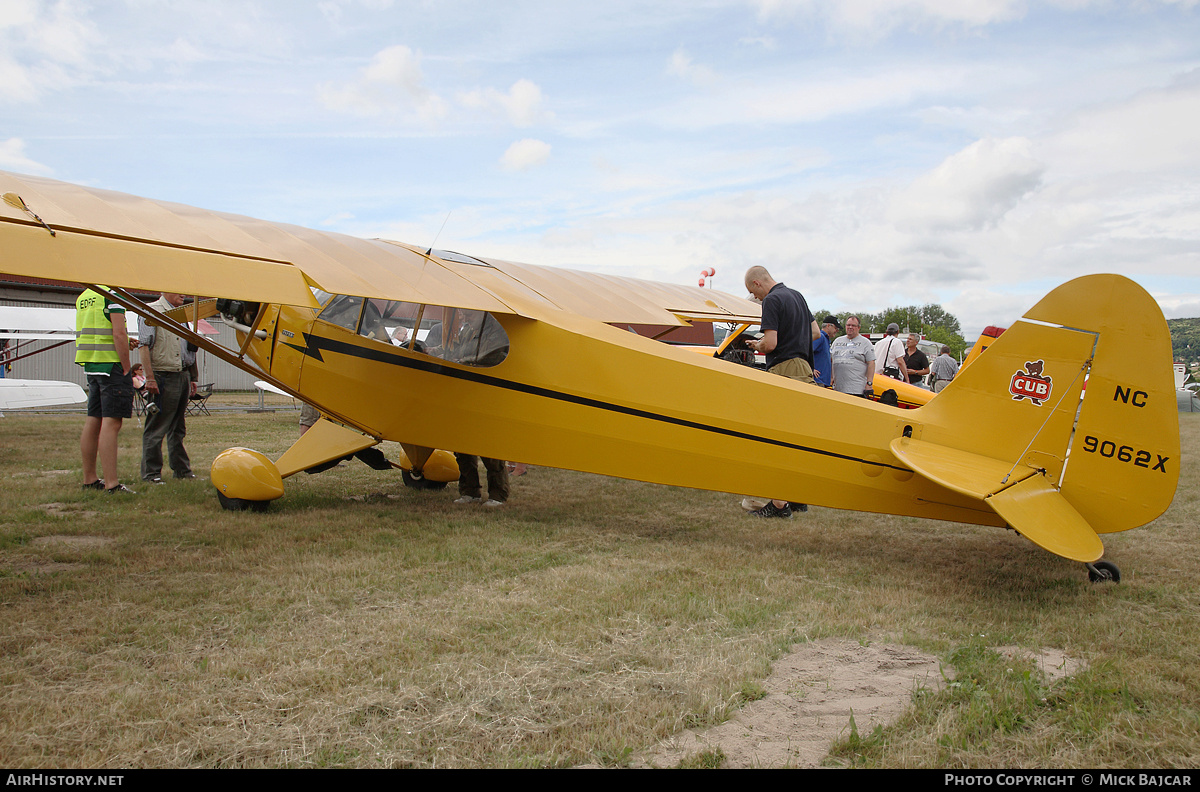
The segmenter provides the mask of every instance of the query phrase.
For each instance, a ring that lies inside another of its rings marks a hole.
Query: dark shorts
[[[124,419],[132,417],[133,399],[134,392],[131,375],[123,373],[121,363],[113,364],[113,372],[107,375],[91,374],[87,375],[88,393],[87,416],[95,418],[117,418]]]

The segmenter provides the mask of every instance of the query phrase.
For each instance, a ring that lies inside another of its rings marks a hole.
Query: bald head
[[[746,289],[761,301],[770,291],[777,284],[765,267],[756,265],[747,270],[744,281]]]

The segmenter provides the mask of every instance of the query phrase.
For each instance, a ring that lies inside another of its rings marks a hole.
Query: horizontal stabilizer
[[[275,463],[281,476],[285,478],[299,472],[332,460],[350,455],[377,444],[375,439],[359,432],[321,418],[294,444]]]
[[[978,499],[982,499],[1038,472],[1034,469],[1020,464],[1014,468],[1012,463],[930,442],[901,437],[893,440],[890,445],[892,451],[901,461],[926,478],[959,493]]]
[[[1103,555],[1103,544],[1095,531],[1079,513],[1043,475],[1036,475],[987,498],[987,503],[1021,535],[1050,552],[1069,559],[1086,563],[1094,562]]]
[[[929,442],[900,438],[891,442],[892,450],[900,460],[928,479],[959,493],[983,500],[1018,533],[1052,553],[1085,563],[1097,560],[1103,553],[1102,543],[1094,530],[1049,481],[1042,472],[1029,465],[1018,465]]]

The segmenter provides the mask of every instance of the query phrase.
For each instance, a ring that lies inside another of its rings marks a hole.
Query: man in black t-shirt
[[[750,293],[762,302],[761,339],[747,343],[755,351],[765,354],[767,369],[773,373],[815,385],[812,369],[812,343],[821,332],[802,294],[774,280],[768,271],[759,265],[749,269],[745,276],[745,286]]]
[[[910,333],[906,343],[906,352],[904,356],[905,367],[908,375],[909,384],[922,385],[923,379],[929,372],[929,362],[927,356],[918,348],[919,336],[914,333]]]
[[[762,302],[761,339],[747,343],[753,349],[766,355],[767,370],[771,373],[816,385],[812,367],[812,343],[821,332],[802,294],[776,282],[765,268],[756,265],[747,271],[744,280],[747,290]],[[793,504],[780,500],[773,500],[751,514],[760,517],[773,517],[788,518],[792,516]],[[807,505],[795,504],[796,510],[807,511]]]

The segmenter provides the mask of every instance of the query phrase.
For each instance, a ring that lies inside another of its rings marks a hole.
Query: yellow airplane
[[[1162,515],[1173,499],[1179,474],[1180,446],[1168,330],[1156,303],[1140,286],[1119,275],[1090,275],[1065,283],[1036,304],[927,405],[910,410],[895,409],[664,344],[622,329],[632,324],[677,327],[694,322],[758,322],[757,304],[711,290],[485,259],[259,221],[16,174],[0,173],[0,271],[84,283],[118,284],[113,296],[144,315],[151,313],[123,288],[221,296],[220,313],[239,330],[239,350],[219,348],[163,315],[149,317],[318,407],[325,417],[274,463],[250,451],[225,452],[214,464],[212,479],[226,503],[236,506],[282,495],[282,477],[389,439],[400,441],[415,471],[439,448],[665,484],[792,500],[822,506],[1011,528],[1052,553],[1087,564],[1092,580],[1119,579],[1119,569],[1103,560],[1102,534],[1135,528]]]

